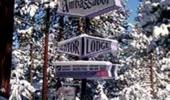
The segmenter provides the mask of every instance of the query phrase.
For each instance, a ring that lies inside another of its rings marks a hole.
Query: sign
[[[80,45],[81,45],[81,41],[82,42],[80,37],[74,37],[74,38],[66,40],[66,41],[59,42],[58,45],[59,48],[57,50],[58,52],[62,52],[73,55],[78,56],[82,54],[82,49]]]
[[[114,9],[114,8],[121,7],[122,7],[121,2],[121,0],[58,0],[59,4],[58,2],[58,13],[63,14],[78,16],[85,17],[83,16],[92,17],[106,13]]]
[[[85,79],[107,79],[112,77],[111,71],[112,65],[112,63],[111,62],[103,61],[58,61],[55,63],[56,67],[56,75],[57,77],[68,78]]]
[[[110,51],[114,52],[118,51],[118,42],[115,40],[107,39],[96,37],[91,36],[84,34],[64,41],[62,41],[58,43],[58,47],[57,51],[59,52],[63,52],[64,53],[73,55],[81,57],[88,57],[96,55],[103,53],[110,52]]]
[[[75,100],[75,95],[76,97],[75,93],[76,94],[75,90],[76,91],[75,87],[70,87],[66,86],[68,87],[64,86],[62,87],[60,87],[57,92],[58,100]]]
[[[85,36],[84,43],[85,48],[84,46],[84,51],[82,56],[88,57],[100,54],[105,53],[112,51],[115,51],[116,52],[118,48],[118,42],[114,40],[108,39],[99,38],[97,37],[87,36],[86,38]]]

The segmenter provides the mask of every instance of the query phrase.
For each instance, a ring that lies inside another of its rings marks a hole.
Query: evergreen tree
[[[169,22],[170,18],[169,16],[170,12],[169,8],[170,4],[170,1],[168,0],[141,0],[140,6],[139,9],[139,15],[137,19],[141,28],[142,28],[143,34],[148,38],[147,49],[148,59],[153,59],[153,65],[154,75],[153,73],[154,78],[153,83],[154,81],[154,94],[155,98],[160,99],[169,99],[169,76],[170,74],[168,66],[169,66],[169,47],[170,27]]]

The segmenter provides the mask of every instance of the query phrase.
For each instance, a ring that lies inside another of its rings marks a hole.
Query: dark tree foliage
[[[12,42],[13,23],[13,12],[14,0],[0,0],[0,95],[5,97],[8,98],[9,96],[10,87],[9,83],[10,81],[11,65],[11,60]]]

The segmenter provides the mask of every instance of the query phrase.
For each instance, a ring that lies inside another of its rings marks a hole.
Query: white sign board
[[[77,56],[81,55],[82,51],[82,47],[80,46],[81,44],[81,38],[79,37],[74,37],[74,38],[66,40],[66,41],[59,42],[58,45],[59,48],[57,50],[58,52],[62,52],[73,55]]]
[[[82,56],[84,57],[88,57],[100,54],[105,53],[112,51],[116,52],[118,49],[118,42],[114,40],[101,38],[98,37],[86,36],[84,38],[84,51]]]
[[[121,2],[121,0],[58,0],[59,4],[58,5],[58,13],[63,14],[78,16],[85,17],[83,16],[92,17],[106,13],[114,9],[114,8],[121,7],[122,7]]]
[[[58,61],[55,63],[56,69],[56,77],[68,78],[85,79],[105,79],[112,78],[111,70],[112,66],[112,63],[111,62],[103,61]]]
[[[76,91],[75,87],[60,87],[57,92],[58,98],[58,100],[75,100],[75,91]]]
[[[63,41],[62,41],[58,43],[58,47],[57,51],[59,52],[63,52],[64,53],[73,55],[81,57],[88,57],[96,55],[103,53],[110,52],[110,51],[114,52],[118,51],[118,42],[115,40],[101,38],[97,37],[89,36],[85,34],[79,36]]]

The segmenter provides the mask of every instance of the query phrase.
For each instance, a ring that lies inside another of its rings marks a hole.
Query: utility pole
[[[14,0],[0,0],[0,96],[2,96],[8,99],[9,98],[10,86],[10,81],[11,69],[12,59],[11,61],[12,57],[12,45],[13,23],[14,22],[13,19],[14,4]]]
[[[44,58],[43,73],[43,83],[42,96],[42,100],[48,100],[48,78],[47,74],[48,62],[48,42],[49,32],[49,28],[50,24],[49,26],[50,22],[50,9],[48,6],[46,9],[45,26],[44,28],[46,29],[44,29],[45,33],[45,39],[44,43],[45,41],[44,46]]]

